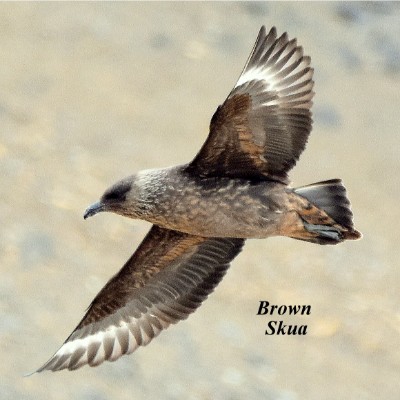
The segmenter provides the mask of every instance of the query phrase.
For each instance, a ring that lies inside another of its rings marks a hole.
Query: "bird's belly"
[[[269,203],[253,202],[248,205],[244,199],[236,199],[232,201],[224,201],[227,199],[213,198],[193,198],[182,198],[174,203],[173,207],[169,206],[168,209],[174,211],[170,213],[164,212],[157,215],[163,215],[162,220],[156,220],[150,221],[166,228],[200,236],[211,237],[261,238],[279,235],[279,227],[284,216],[284,208],[277,207],[275,202],[273,207]]]
[[[234,215],[227,215],[218,211],[211,215],[205,216],[197,220],[193,220],[184,227],[178,223],[174,229],[183,229],[187,233],[209,237],[225,237],[248,238],[265,238],[271,236],[279,235],[279,230],[281,215],[270,215],[268,218],[264,216]]]

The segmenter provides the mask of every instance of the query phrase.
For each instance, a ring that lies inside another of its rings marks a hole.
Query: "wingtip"
[[[262,25],[259,31],[256,41],[256,43],[261,40],[265,40],[263,39],[267,36],[266,32],[266,28],[265,25]]]
[[[31,376],[36,374],[40,372],[39,370],[35,370],[35,371],[23,374],[22,377],[25,378],[31,377]]]

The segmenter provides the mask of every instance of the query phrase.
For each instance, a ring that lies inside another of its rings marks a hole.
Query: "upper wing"
[[[170,324],[186,318],[199,307],[220,281],[228,268],[230,262],[241,250],[245,239],[216,238],[217,239],[194,236],[153,226],[137,250],[118,273],[106,285],[94,299],[84,317],[63,345],[47,363],[36,371],[40,372],[46,370],[76,369],[86,364],[96,366],[106,360],[113,361],[125,354],[133,352],[138,346],[147,344]]]
[[[188,166],[188,171],[204,176],[224,176],[251,179],[273,179],[287,183],[287,173],[294,165],[305,147],[312,124],[310,108],[313,95],[313,71],[310,67],[310,58],[303,55],[303,48],[296,45],[296,38],[289,41],[286,33],[277,38],[276,28],[272,28],[268,35],[263,25],[260,31],[253,49],[236,85],[223,104],[219,106],[211,120],[209,136],[197,156]]]

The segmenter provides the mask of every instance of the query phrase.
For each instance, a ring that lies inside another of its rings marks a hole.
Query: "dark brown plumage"
[[[209,136],[194,160],[189,164],[170,168],[142,171],[118,182],[106,191],[100,200],[85,211],[85,219],[101,211],[109,211],[133,218],[144,219],[154,224],[140,246],[119,272],[107,284],[95,298],[80,323],[52,358],[37,371],[75,369],[87,364],[94,366],[106,360],[112,361],[148,343],[164,329],[195,311],[220,281],[233,259],[241,250],[245,239],[281,235],[320,244],[334,244],[362,236],[354,229],[350,207],[344,187],[339,179],[322,182],[295,189],[288,187],[288,172],[295,164],[305,147],[312,123],[310,110],[313,96],[313,83],[309,57],[305,56],[294,40],[289,41],[286,33],[278,38],[274,27],[268,34],[262,26],[254,47],[234,89],[212,117]]]

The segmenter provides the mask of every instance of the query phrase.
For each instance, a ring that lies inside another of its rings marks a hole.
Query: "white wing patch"
[[[285,97],[292,96],[296,102],[307,101],[313,96],[306,92],[312,89],[313,84],[312,80],[313,70],[309,67],[311,62],[310,57],[304,56],[302,47],[298,47],[295,39],[289,41],[286,33],[276,40],[276,32],[273,28],[266,38],[263,31],[264,37],[260,36],[247,62],[245,67],[234,88],[233,91],[243,85],[250,89],[252,81],[262,82],[264,89],[260,92],[278,92],[280,97]],[[278,98],[263,102],[259,105],[282,105],[282,101]],[[299,105],[299,107],[307,108],[309,106],[303,103],[303,106]],[[305,93],[303,98],[301,93]]]
[[[161,313],[153,306],[148,312],[137,319],[132,317],[128,322],[122,321],[118,326],[112,325],[106,329],[82,338],[72,338],[80,334],[79,330],[67,341],[62,346],[47,363],[40,368],[37,372],[45,370],[53,370],[53,371],[65,369],[74,370],[86,364],[92,366],[96,366],[107,360],[110,361],[115,361],[123,355],[132,353],[140,346],[145,346],[163,330],[176,321],[161,319],[160,317]]]

